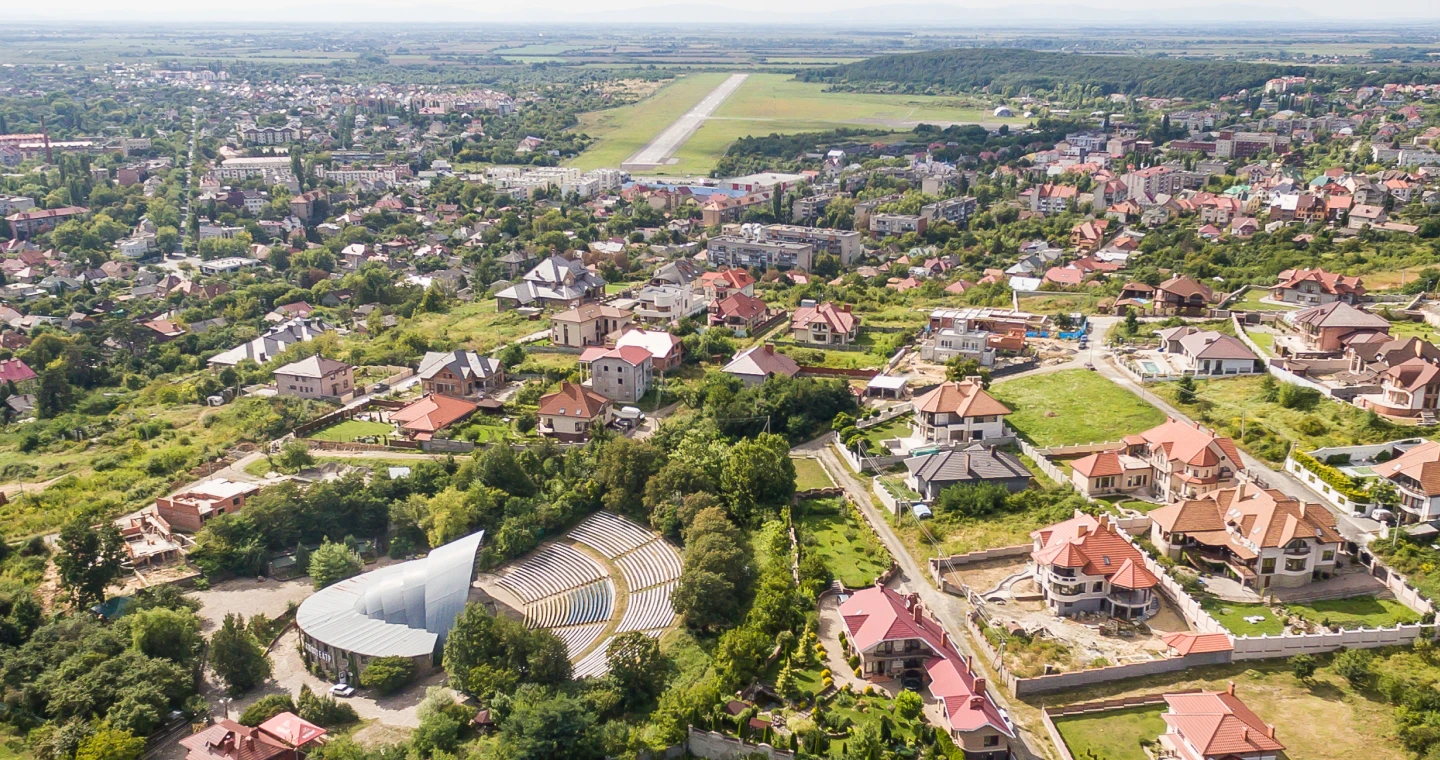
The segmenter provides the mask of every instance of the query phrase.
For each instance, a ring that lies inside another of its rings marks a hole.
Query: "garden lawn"
[[[1155,742],[1167,729],[1165,721],[1160,716],[1168,708],[1162,704],[1121,710],[1053,718],[1056,728],[1072,755],[1077,758],[1099,757],[1108,760],[1150,760],[1140,741]]]
[[[1354,406],[1320,396],[1310,408],[1286,409],[1277,402],[1265,400],[1261,375],[1196,381],[1196,404],[1178,404],[1176,383],[1156,383],[1148,386],[1154,393],[1175,405],[1183,412],[1222,435],[1234,438],[1239,446],[1254,456],[1272,463],[1283,462],[1292,441],[1301,452],[1323,447],[1376,443],[1424,434],[1421,429],[1389,422]],[[1241,438],[1242,411],[1245,415],[1246,435]]]
[[[1276,616],[1267,604],[1255,603],[1237,603],[1206,596],[1200,599],[1202,608],[1234,635],[1277,635],[1284,632],[1284,621]],[[1256,616],[1264,617],[1263,621],[1256,623],[1247,622],[1244,618]]]
[[[1069,370],[996,382],[989,392],[1013,411],[1007,418],[1007,423],[1037,445],[1044,446],[1110,441],[1160,425],[1165,421],[1165,414],[1134,394],[1106,379],[1098,373],[1086,370]]]
[[[1270,291],[1252,287],[1239,299],[1231,305],[1235,310],[1256,311],[1293,311],[1298,307],[1284,306],[1271,303],[1261,302],[1262,298],[1268,297]]]
[[[1247,336],[1268,356],[1274,356],[1273,342],[1274,340],[1274,334],[1269,332],[1259,331],[1247,331]]]
[[[811,458],[797,457],[792,460],[795,466],[797,475],[796,480],[796,488],[800,491],[834,487],[834,482],[823,468],[817,459]]]
[[[849,588],[862,588],[873,584],[876,577],[890,566],[890,556],[878,543],[867,527],[862,525],[848,504],[841,499],[805,500],[797,509],[795,523],[806,552],[820,556],[833,575]]]
[[[1286,610],[1311,622],[1319,624],[1329,623],[1347,629],[1359,628],[1392,627],[1400,623],[1408,624],[1418,622],[1420,618],[1418,614],[1398,601],[1367,596],[1319,601],[1303,604],[1285,604]]]
[[[384,423],[362,420],[352,419],[335,424],[312,433],[307,437],[319,440],[342,442],[350,442],[366,436],[388,436],[394,434],[395,429],[393,424]]]
[[[910,435],[912,415],[905,414],[878,425],[861,430],[865,437],[866,453],[873,456],[885,455],[889,453],[880,445],[883,440],[906,437]]]

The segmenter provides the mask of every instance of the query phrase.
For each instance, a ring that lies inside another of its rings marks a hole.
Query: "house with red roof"
[[[431,393],[410,404],[389,414],[389,420],[397,424],[401,433],[412,440],[421,441],[431,441],[438,432],[471,416],[479,408],[476,404],[457,398]]]
[[[1183,551],[1228,567],[1232,576],[1259,593],[1271,588],[1295,588],[1334,574],[1343,539],[1338,534],[1334,516],[1320,504],[1305,504],[1280,492],[1244,484],[1215,492],[1201,499],[1190,499],[1151,511],[1151,539],[1159,550],[1177,560]]]
[[[542,435],[551,436],[561,441],[578,442],[589,440],[592,426],[608,424],[612,408],[611,400],[577,383],[564,382],[558,391],[541,397],[538,410],[539,422],[536,430]]]
[[[256,728],[247,727],[223,718],[204,729],[181,739],[178,743],[188,751],[185,760],[297,760],[297,751]]]
[[[1432,521],[1440,517],[1440,442],[1426,441],[1403,451],[1397,457],[1374,467],[1375,473],[1395,485],[1400,497],[1399,510],[1400,522],[1407,524]]]
[[[1098,519],[1080,512],[1074,518],[1031,533],[1033,544],[1031,556],[1034,581],[1049,609],[1056,615],[1068,617],[1084,613],[1101,613],[1123,620],[1144,620],[1156,614],[1161,607],[1158,592],[1159,578],[1146,567],[1145,556],[1103,513]]]
[[[1270,297],[1279,302],[1314,306],[1339,300],[1354,305],[1366,291],[1359,276],[1346,276],[1317,269],[1290,269],[1281,272],[1276,285],[1270,287]]]
[[[581,354],[579,363],[588,376],[582,384],[610,400],[625,403],[635,403],[648,391],[653,382],[654,362],[652,354],[640,345],[626,345],[611,348],[591,347]]]
[[[1236,485],[1236,475],[1243,470],[1243,462],[1233,441],[1192,423],[1172,420],[1139,434],[1127,436],[1112,448],[1092,453],[1072,462],[1072,481],[1076,488],[1089,497],[1111,494],[1145,492],[1158,501],[1169,502],[1187,498],[1200,498],[1210,492]]]
[[[748,296],[754,296],[754,287],[756,280],[748,271],[742,268],[734,268],[725,270],[703,273],[699,279],[701,289],[707,302],[723,299],[734,293],[742,293]]]
[[[763,300],[741,292],[734,292],[724,298],[711,302],[708,312],[708,322],[710,326],[723,326],[733,331],[737,337],[744,337],[752,333],[757,326],[765,322],[769,314],[768,306]]]
[[[954,443],[992,439],[1006,437],[1007,430],[1003,420],[1012,411],[985,391],[979,377],[968,377],[963,380],[943,383],[912,401],[915,413],[912,426],[917,436],[929,442]]]
[[[1014,726],[989,693],[986,679],[973,672],[970,660],[960,653],[943,627],[924,610],[916,594],[904,595],[878,584],[855,592],[838,607],[851,646],[861,661],[860,672],[870,680],[917,680],[927,687],[939,707],[946,730],[968,760],[1011,760],[1014,756],[1009,746],[1017,739]]]
[[[13,383],[17,386],[36,380],[38,376],[22,359],[0,360],[0,382],[8,382]]]
[[[791,321],[791,333],[797,342],[821,345],[848,345],[858,337],[859,318],[851,312],[850,304],[840,306],[827,302],[818,305],[804,306],[796,310]]]
[[[1232,681],[1226,691],[1163,695],[1168,708],[1161,716],[1166,724],[1166,732],[1159,737],[1160,746],[1178,760],[1277,760],[1285,750],[1285,745],[1277,740],[1275,726],[1266,723],[1238,698]]]

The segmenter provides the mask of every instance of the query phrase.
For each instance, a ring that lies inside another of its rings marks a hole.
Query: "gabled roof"
[[[0,360],[0,382],[22,382],[33,379],[39,376],[23,361],[18,359]]]
[[[944,382],[929,392],[914,400],[914,407],[916,411],[928,413],[947,413],[967,417],[1007,415],[1012,411],[988,394],[979,383],[972,380]]]
[[[1232,440],[1215,434],[1196,425],[1171,418],[1161,425],[1141,433],[1141,437],[1152,451],[1159,449],[1164,451],[1167,460],[1198,466],[1212,466],[1219,464],[1222,453],[1237,469],[1243,466],[1242,459]]]
[[[1209,287],[1187,276],[1178,276],[1161,283],[1156,289],[1179,297],[1187,300],[1193,296],[1201,296],[1206,303],[1214,300],[1213,292]]]
[[[1323,292],[1335,295],[1359,295],[1366,292],[1358,276],[1347,276],[1317,269],[1289,269],[1281,272],[1274,288],[1285,289],[1293,289],[1305,282],[1315,282]]]
[[[1180,344],[1186,353],[1196,359],[1229,360],[1254,360],[1258,358],[1247,346],[1236,337],[1213,331],[1206,331],[1191,334],[1180,339]]]
[[[538,414],[548,416],[560,416],[581,419],[593,419],[601,415],[610,403],[608,399],[583,387],[579,384],[566,382],[562,384],[557,392],[544,396],[540,399]]]
[[[502,371],[502,366],[497,360],[471,351],[455,350],[447,352],[427,352],[421,361],[417,373],[423,381],[431,379],[443,370],[448,369],[456,376],[463,379],[479,378],[483,379],[492,377]]]
[[[348,364],[316,355],[283,366],[275,370],[273,374],[320,379],[332,373],[349,368]]]
[[[790,378],[799,373],[799,366],[792,358],[774,350],[773,344],[763,344],[754,346],[739,353],[721,370],[725,373],[746,376],[768,376],[778,374]]]
[[[748,320],[764,315],[768,308],[764,301],[756,297],[737,291],[716,302],[715,308],[718,315],[723,318],[738,318]]]
[[[796,310],[792,318],[792,326],[799,328],[807,327],[813,322],[825,323],[832,332],[843,333],[848,333],[856,328],[858,320],[849,310],[848,306],[842,309],[834,304],[828,302],[812,307],[802,307]]]
[[[1233,685],[1230,691],[1164,695],[1169,708],[1162,716],[1172,732],[1179,735],[1208,758],[1284,751],[1285,746],[1274,738],[1274,728],[1263,721],[1233,694]]]
[[[1343,301],[1335,301],[1325,304],[1304,308],[1290,315],[1292,323],[1309,325],[1316,328],[1346,328],[1379,330],[1389,332],[1390,322],[1381,317],[1359,309]]]
[[[1427,497],[1440,496],[1440,443],[1433,441],[1427,441],[1410,449],[1397,458],[1373,468],[1378,475],[1391,479],[1403,476],[1416,482]]]
[[[582,323],[603,318],[622,319],[631,316],[631,312],[607,304],[597,303],[591,303],[582,305],[568,311],[557,313],[551,316],[552,322],[559,321]]]
[[[921,481],[946,483],[998,479],[1029,478],[1030,474],[1021,461],[1013,455],[995,448],[976,444],[961,450],[942,451],[906,459],[904,463],[908,471]]]
[[[207,728],[179,740],[179,744],[188,750],[187,760],[270,760],[281,757],[293,757],[293,750],[261,732],[256,728],[250,728],[226,719],[221,719]]]
[[[401,423],[401,428],[423,437],[431,435],[468,416],[478,409],[476,405],[463,400],[436,394],[429,394],[402,408],[390,413],[389,420]]]
[[[1205,634],[1186,631],[1169,633],[1161,636],[1162,642],[1176,651],[1177,656],[1183,657],[1192,654],[1216,652],[1233,650],[1233,644],[1227,634],[1221,633],[1213,633]]]

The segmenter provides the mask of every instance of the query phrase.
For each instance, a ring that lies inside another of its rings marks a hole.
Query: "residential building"
[[[754,293],[755,278],[744,269],[735,268],[712,272],[706,272],[699,276],[699,282],[702,294],[707,303],[723,299],[734,293],[739,293],[753,297]]]
[[[982,441],[1006,437],[1008,432],[1003,419],[1012,411],[984,391],[979,377],[968,377],[963,380],[943,383],[913,401],[914,413],[913,426],[917,435],[927,441],[940,443]]]
[[[810,244],[773,241],[739,236],[720,235],[709,239],[707,243],[707,261],[715,267],[739,267],[765,269],[769,268],[811,270],[815,248]]]
[[[1101,451],[1089,454],[1071,462],[1071,483],[1082,493],[1092,498],[1115,494],[1132,493],[1143,490],[1150,486],[1155,471],[1147,459],[1132,455],[1124,451]]]
[[[906,485],[927,501],[936,499],[943,489],[956,485],[987,483],[998,483],[1014,494],[1030,486],[1031,473],[1017,457],[994,446],[986,446],[977,443],[963,449],[936,452],[908,458],[903,462],[907,470]]]
[[[1222,129],[1216,138],[1214,155],[1218,158],[1251,158],[1264,152],[1283,153],[1289,148],[1290,136],[1273,133],[1239,132]]]
[[[1162,330],[1157,333],[1161,341],[1161,350],[1180,358],[1186,371],[1198,375],[1228,375],[1249,374],[1264,369],[1261,360],[1238,338],[1215,331],[1203,331],[1198,328],[1186,325]]]
[[[522,277],[521,281],[496,293],[497,308],[502,311],[515,308],[530,307],[549,309],[573,309],[586,301],[598,298],[604,294],[605,283],[603,279],[587,269],[582,262],[553,254],[539,263]]]
[[[1165,313],[1173,313],[1179,315],[1199,316],[1204,314],[1208,307],[1215,299],[1213,292],[1209,287],[1187,276],[1182,275],[1167,280],[1155,288],[1155,307]]]
[[[633,314],[627,310],[600,303],[590,303],[551,316],[551,340],[554,345],[575,348],[582,348],[593,345],[604,345],[610,335],[620,331],[634,322]]]
[[[1320,504],[1304,504],[1280,492],[1242,483],[1235,487],[1214,491],[1199,499],[1189,499],[1151,511],[1151,539],[1158,550],[1175,560],[1185,551],[1203,562],[1222,564],[1245,586],[1259,593],[1271,588],[1294,588],[1334,574],[1343,538],[1337,533],[1334,515]]]
[[[838,608],[838,615],[856,656],[860,659],[860,673],[867,679],[919,680],[936,700],[945,730],[968,760],[1012,760],[1015,756],[1009,746],[1018,739],[1013,725],[989,694],[986,679],[975,674],[968,658],[960,654],[949,635],[935,619],[926,614],[916,594],[905,595],[878,584],[852,593]]]
[[[960,228],[966,228],[969,220],[978,211],[978,200],[970,195],[950,198],[922,206],[921,211],[921,216],[931,223],[942,221],[950,222]]]
[[[20,211],[4,217],[10,226],[12,239],[25,239],[52,229],[64,221],[76,216],[80,216],[89,213],[89,208],[74,206],[60,207],[62,208]]]
[[[1126,198],[1137,200],[1143,205],[1150,205],[1158,195],[1176,195],[1183,187],[1182,172],[1171,166],[1159,165],[1135,170],[1122,175],[1118,178],[1126,186]]]
[[[643,323],[656,324],[673,324],[687,317],[693,316],[705,311],[707,307],[707,300],[689,284],[681,285],[646,285],[635,293],[633,313],[634,317]]]
[[[593,347],[586,350],[581,356],[579,362],[583,368],[588,366],[588,378],[583,384],[611,401],[626,403],[635,403],[647,392],[653,383],[654,364],[652,354],[642,346],[628,345],[614,348]]]
[[[158,498],[155,503],[157,514],[175,530],[192,533],[197,532],[209,521],[220,514],[232,514],[242,510],[248,498],[259,492],[259,487],[249,483],[237,483],[222,478],[203,482],[185,491],[166,497]]]
[[[652,356],[654,372],[665,372],[679,367],[683,359],[683,342],[680,337],[665,331],[651,330],[630,327],[623,330],[615,343],[615,348],[638,347],[644,349]]]
[[[433,440],[437,434],[454,424],[464,420],[477,411],[478,405],[465,400],[435,393],[429,393],[404,407],[390,412],[388,417],[391,422],[396,423],[400,433],[410,440],[424,442]]]
[[[337,399],[351,393],[353,389],[353,366],[317,355],[282,366],[274,371],[276,391],[280,395],[292,395],[310,399]]]
[[[1068,618],[1080,614],[1106,614],[1121,620],[1145,620],[1160,611],[1159,578],[1146,567],[1146,556],[1103,514],[1098,518],[1082,513],[1071,519],[1031,533],[1033,544],[1031,555],[1033,580],[1050,612]]]
[[[741,292],[737,292],[711,302],[708,311],[708,325],[713,326],[722,326],[728,328],[738,337],[747,337],[760,325],[764,323],[769,315],[768,305],[758,298]]]
[[[1366,339],[1380,335],[1389,335],[1390,323],[1382,317],[1361,310],[1343,301],[1332,301],[1327,303],[1306,308],[1287,314],[1285,318],[1298,332],[1309,348],[1321,352],[1336,352],[1344,350],[1348,344],[1362,338]]]
[[[204,729],[180,739],[178,743],[188,751],[184,760],[297,760],[299,755],[294,748],[263,732],[258,728],[247,727],[226,718],[222,718]]]
[[[1426,441],[1421,444],[1410,448],[1394,459],[1372,467],[1377,476],[1385,479],[1395,485],[1400,497],[1398,506],[1400,522],[1407,524],[1427,522],[1440,518],[1440,442]]]
[[[1139,434],[1122,439],[1124,454],[1149,461],[1152,470],[1151,489],[1161,501],[1173,501],[1185,498],[1198,498],[1210,492],[1235,485],[1237,476],[1245,467],[1233,441],[1192,423],[1170,419],[1166,423]]]
[[[427,352],[422,359],[417,371],[424,393],[470,400],[480,399],[487,392],[500,388],[505,382],[505,369],[497,359],[481,355],[473,351],[455,350],[447,352]]]
[[[903,235],[909,233],[924,234],[928,221],[925,217],[918,215],[913,215],[886,213],[876,213],[869,218],[869,230],[881,237],[892,235]]]
[[[208,360],[208,364],[220,366],[233,366],[247,359],[263,364],[279,354],[286,348],[296,343],[307,342],[324,333],[332,331],[333,327],[318,319],[304,318],[277,325],[259,337],[233,348],[215,355]]]
[[[819,345],[849,345],[858,337],[859,319],[852,312],[849,304],[837,307],[834,303],[827,302],[813,306],[802,306],[792,315],[790,332],[797,342]]]
[[[982,330],[967,330],[963,326],[942,328],[934,332],[920,344],[920,355],[922,359],[937,363],[945,363],[957,356],[975,360],[983,367],[993,366],[996,356],[996,349],[989,344],[992,333]]]
[[[565,382],[557,392],[545,395],[540,399],[538,412],[539,420],[537,431],[541,434],[569,442],[581,442],[589,439],[592,426],[608,424],[612,407],[611,400],[576,383]]]
[[[1020,194],[1022,202],[1028,200],[1031,212],[1049,215],[1064,212],[1077,198],[1077,190],[1074,186],[1049,184],[1048,183],[1030,188]]]
[[[847,266],[864,254],[862,243],[863,234],[859,231],[780,224],[771,224],[760,229],[761,236],[768,241],[810,245],[815,253],[827,253],[838,257],[842,266]],[[717,264],[712,258],[710,264]],[[804,270],[809,267],[796,267]]]
[[[748,386],[759,385],[772,376],[794,377],[800,370],[798,365],[792,358],[775,350],[773,344],[765,343],[744,350],[736,354],[728,364],[723,368],[722,372],[738,377]]]
[[[300,141],[301,137],[299,128],[289,125],[280,127],[259,127],[253,126],[240,130],[240,137],[244,143],[258,145],[281,145]]]
[[[1359,230],[1369,227],[1380,227],[1388,221],[1388,215],[1383,206],[1377,205],[1357,204],[1349,211],[1347,227],[1353,230]]]
[[[1355,399],[1357,405],[1386,416],[1411,418],[1420,417],[1434,418],[1440,408],[1440,367],[1432,361],[1417,357],[1387,367],[1379,372],[1381,387],[1379,394],[1362,394]]]
[[[33,371],[24,361],[18,358],[0,360],[0,383],[12,383],[23,391],[29,389],[38,378],[38,374]]]
[[[1094,219],[1081,222],[1073,227],[1070,236],[1070,245],[1081,254],[1088,254],[1097,250],[1103,245],[1109,221],[1105,219]]]
[[[1232,681],[1225,692],[1207,692],[1164,695],[1168,710],[1161,715],[1166,724],[1166,732],[1159,737],[1160,752],[1177,760],[1281,760],[1286,746],[1277,740],[1275,726],[1265,722],[1235,696],[1235,686]]]

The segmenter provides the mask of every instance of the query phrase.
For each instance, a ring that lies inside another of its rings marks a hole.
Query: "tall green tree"
[[[315,588],[320,589],[359,574],[363,567],[363,562],[359,554],[342,543],[333,543],[327,540],[312,553],[308,570]]]
[[[87,512],[73,518],[66,523],[60,533],[55,563],[64,592],[76,609],[86,609],[105,600],[107,588],[123,570],[121,564],[125,557],[124,541],[114,523]]]
[[[226,615],[219,630],[212,637],[210,643],[209,664],[224,682],[232,695],[241,694],[261,684],[271,674],[271,666],[260,643],[245,626],[243,616],[232,613]]]

